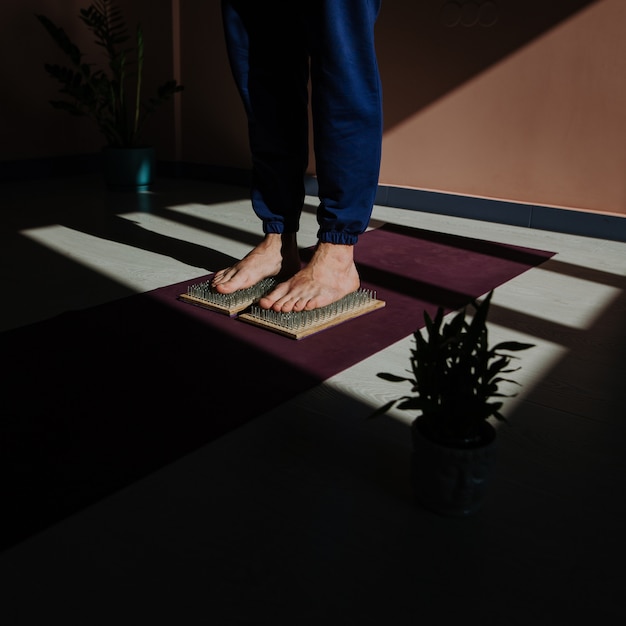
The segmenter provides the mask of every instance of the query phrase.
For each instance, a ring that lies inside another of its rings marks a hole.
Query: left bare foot
[[[295,233],[287,234],[270,233],[266,235],[262,241],[242,259],[230,267],[217,271],[212,278],[211,284],[219,293],[228,294],[251,287],[263,279],[270,277],[275,277],[279,280],[285,277],[294,275],[301,268]]]
[[[319,243],[309,264],[286,281],[281,283],[267,295],[259,300],[258,304],[262,308],[283,312],[310,310],[328,305],[357,290],[360,285],[360,279],[354,261],[352,245],[346,245],[326,243]]]

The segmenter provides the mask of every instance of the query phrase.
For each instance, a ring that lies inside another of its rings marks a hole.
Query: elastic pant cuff
[[[318,240],[323,243],[327,243],[345,245],[355,245],[358,241],[358,235],[343,232],[327,231],[318,231]]]

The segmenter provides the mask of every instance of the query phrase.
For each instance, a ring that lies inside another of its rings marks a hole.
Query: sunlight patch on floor
[[[21,231],[22,235],[70,260],[94,271],[134,290],[139,291],[161,287],[183,280],[192,276],[201,276],[207,273],[206,268],[192,268],[171,257],[140,249],[134,246],[98,237],[59,225],[54,225]]]
[[[546,268],[539,267],[519,276],[495,290],[492,305],[498,305],[500,295],[506,296],[507,307],[516,309],[524,313],[565,327],[583,330],[590,328],[603,313],[612,306],[613,301],[620,296],[621,289],[615,286],[583,278],[563,275]],[[546,299],[550,299],[550,307],[541,306],[537,298],[538,291],[546,294]]]
[[[120,216],[144,230],[187,243],[202,246],[230,254],[239,248],[246,251],[250,248],[250,243],[240,243],[233,239],[232,235],[224,236],[211,231],[210,227],[205,228],[196,228],[168,218],[153,214],[139,213],[131,213]],[[238,223],[238,230],[248,233],[259,234],[258,223],[255,222],[256,232],[247,228],[245,223]]]

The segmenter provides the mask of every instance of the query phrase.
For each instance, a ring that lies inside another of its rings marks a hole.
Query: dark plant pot
[[[153,183],[156,164],[155,149],[151,147],[121,148],[105,147],[102,151],[103,169],[105,184],[112,191],[147,191]]]
[[[484,502],[494,469],[496,456],[496,429],[488,422],[484,422],[478,439],[449,441],[444,444],[435,440],[430,432],[428,420],[421,416],[412,422],[411,482],[416,499],[426,508],[440,514],[450,516],[468,516],[478,511]]]

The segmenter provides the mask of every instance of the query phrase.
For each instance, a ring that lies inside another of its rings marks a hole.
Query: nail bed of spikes
[[[310,310],[285,312],[277,312],[270,309],[264,309],[255,304],[251,305],[248,315],[266,323],[292,331],[302,329],[312,325],[319,324],[345,313],[356,311],[376,299],[376,292],[372,290],[359,289],[328,305]]]
[[[211,285],[210,280],[192,285],[187,287],[187,295],[199,299],[203,300],[212,304],[227,307],[235,307],[251,301],[255,301],[267,294],[276,284],[276,279],[269,277],[250,287],[236,291],[230,294],[224,294],[217,291]]]

